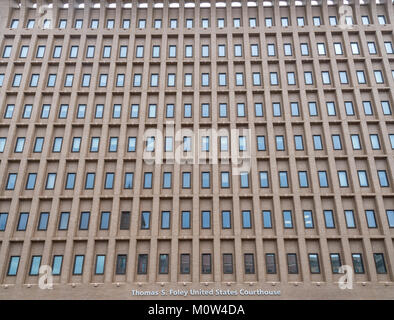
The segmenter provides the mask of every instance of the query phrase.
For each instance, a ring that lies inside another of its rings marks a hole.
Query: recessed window
[[[363,262],[362,259],[362,254],[358,253],[354,253],[353,252],[352,257],[354,272],[357,274],[361,274],[365,273],[364,268]]]

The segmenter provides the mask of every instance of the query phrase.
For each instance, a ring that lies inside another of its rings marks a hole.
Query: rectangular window
[[[306,229],[310,229],[314,228],[313,218],[312,211],[310,210],[303,210],[304,224],[304,225]]]
[[[182,211],[181,216],[181,225],[182,229],[190,229],[191,225],[191,212],[189,211]]]
[[[210,274],[212,272],[211,263],[211,254],[202,254],[202,268],[201,273],[204,274]]]
[[[386,274],[387,272],[387,271],[384,258],[384,254],[382,253],[373,253],[375,265],[377,273],[378,274]]]
[[[160,254],[159,257],[159,274],[168,274],[169,266],[169,255],[167,254]]]
[[[81,212],[79,227],[80,230],[88,230],[90,217],[90,212]]]
[[[108,173],[108,171],[105,175],[105,182],[104,189],[113,189],[114,179],[114,173]]]
[[[5,189],[8,190],[14,190],[16,182],[17,177],[17,173],[9,173],[7,180],[6,187]]]
[[[344,213],[345,213],[345,217],[347,228],[356,228],[355,219],[353,210],[345,210]]]
[[[70,213],[68,212],[61,212],[60,216],[59,221],[58,229],[61,230],[66,230],[68,229],[68,225]]]
[[[319,184],[321,188],[326,188],[328,187],[328,183],[327,172],[325,171],[318,171]]]
[[[131,215],[129,211],[123,211],[121,212],[120,223],[120,230],[129,230],[130,226],[130,221]]]
[[[232,274],[233,272],[233,258],[232,254],[223,254],[223,273],[226,274]]]
[[[354,271],[356,274],[362,274],[365,272],[364,269],[362,258],[362,254],[358,253],[353,253],[352,255],[352,259],[353,263]]]
[[[368,228],[377,228],[377,225],[374,210],[366,210],[365,212]]]
[[[261,171],[259,172],[260,180],[260,187],[263,188],[267,188],[269,187],[268,172],[266,171]]]
[[[283,214],[283,218],[284,228],[287,229],[293,228],[292,213],[290,210],[285,210],[281,213]]]
[[[143,211],[141,214],[141,229],[145,229],[145,230],[150,228],[150,218],[151,212],[147,211]]]
[[[273,253],[267,253],[265,254],[266,266],[266,273],[269,274],[275,274],[277,273],[276,268],[276,261],[275,254]]]
[[[34,190],[36,181],[37,174],[35,173],[29,173],[28,176],[25,188],[27,190]]]
[[[334,218],[333,211],[331,210],[324,210],[323,213],[324,214],[325,226],[327,229],[334,228],[335,228]]]
[[[334,274],[339,273],[339,270],[342,265],[341,263],[340,256],[338,253],[331,253],[330,256],[331,265],[332,271]]]
[[[0,231],[5,231],[7,223],[8,217],[8,213],[1,212],[0,215]]]
[[[211,212],[209,211],[202,211],[201,214],[201,228],[204,229],[210,229],[211,227]]]
[[[84,255],[75,255],[73,271],[73,275],[82,275],[83,271],[84,259]]]
[[[11,256],[10,259],[9,265],[8,267],[7,276],[15,276],[17,275],[20,258],[20,256]]]
[[[52,268],[52,275],[60,275],[61,273],[63,258],[63,256],[61,255],[56,255],[53,257]]]
[[[316,274],[320,273],[320,268],[319,263],[318,254],[312,253],[314,254],[310,253],[312,254],[308,254],[309,261],[310,271],[312,274]]]
[[[172,173],[170,172],[164,172],[163,175],[163,188],[167,188],[167,189],[171,188],[172,182]]]
[[[221,172],[221,188],[229,188],[230,186],[230,176],[229,172]]]
[[[248,229],[252,227],[251,212],[249,210],[246,210],[242,211],[242,226],[244,229]]]
[[[255,254],[248,253],[246,254],[244,254],[244,262],[245,274],[254,274],[255,272],[254,255]]]
[[[17,231],[24,231],[26,230],[29,216],[29,213],[23,212],[21,212],[19,216],[18,224],[17,227]]]
[[[58,174],[54,173],[48,173],[46,183],[45,189],[49,190],[54,189],[56,180],[56,175]]]
[[[127,259],[127,255],[117,255],[116,270],[116,274],[122,275],[126,274]]]
[[[295,135],[294,138],[295,150],[301,151],[299,150],[304,150],[303,144],[303,140],[302,135]]]
[[[102,211],[104,212],[101,212],[100,223],[100,230],[108,230],[109,228],[110,216],[110,212],[106,211]]]
[[[338,178],[340,187],[349,187],[347,175],[347,172],[345,171],[340,171],[336,172],[338,173]]]
[[[191,188],[191,172],[182,172],[182,188],[187,188],[187,189]]]
[[[369,185],[368,186],[368,181],[367,174],[365,170],[359,170],[357,171],[360,187],[368,187]]]
[[[104,274],[105,260],[106,255],[96,255],[95,273],[96,274]]]
[[[279,177],[280,187],[283,188],[288,188],[289,186],[288,184],[288,180],[287,171],[280,171],[279,173]]]
[[[295,253],[289,253],[288,252],[287,257],[288,273],[291,274],[298,274],[297,256]]]
[[[231,211],[222,211],[222,229],[230,229],[231,227]]]
[[[202,172],[201,175],[201,188],[210,188],[210,172]]]
[[[377,171],[378,175],[379,181],[381,187],[389,187],[389,183],[387,174],[385,170],[379,170]]]
[[[190,254],[181,254],[180,257],[180,273],[183,274],[189,274],[190,272]]]
[[[147,274],[148,262],[148,254],[139,254],[138,257],[137,270],[137,274]]]
[[[263,220],[263,228],[270,229],[272,228],[272,220],[271,211],[267,210],[263,210],[262,212]]]
[[[305,188],[308,187],[308,181],[307,172],[305,171],[299,171],[298,174],[299,181],[299,185],[301,188]]]
[[[95,173],[87,173],[86,176],[85,189],[92,189],[94,188],[95,178]]]

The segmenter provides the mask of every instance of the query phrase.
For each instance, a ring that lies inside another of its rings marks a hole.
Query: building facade
[[[24,0],[0,1],[0,299],[47,299],[134,299],[138,298],[189,299],[265,299],[354,298],[394,299],[394,100],[393,2],[389,1],[252,1]]]

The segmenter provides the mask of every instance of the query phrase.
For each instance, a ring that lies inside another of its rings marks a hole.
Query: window
[[[42,107],[40,117],[42,119],[48,119],[49,117],[51,105],[47,104],[43,104]]]
[[[281,17],[281,25],[282,27],[286,27],[289,26],[289,21],[287,17]]]
[[[131,172],[127,172],[125,173],[124,184],[124,189],[132,189],[133,187],[133,182],[134,174]]]
[[[201,86],[209,86],[209,73],[204,73],[202,74],[201,75]]]
[[[284,141],[284,137],[282,136],[277,136],[275,137],[276,143],[276,150],[279,151],[284,151],[285,149]]]
[[[264,116],[263,109],[263,104],[261,103],[256,103],[254,104],[255,108],[254,107],[255,111],[255,116],[258,117],[262,117]]]
[[[243,73],[236,73],[236,86],[243,86],[244,84],[244,82]]]
[[[126,274],[127,259],[127,255],[117,255],[116,270],[116,274]]]
[[[307,43],[301,43],[300,45],[301,55],[304,56],[308,56],[309,54],[309,47]]]
[[[218,45],[218,57],[225,57],[226,55],[226,46],[224,45]]]
[[[64,87],[72,87],[73,85],[74,74],[66,74],[64,85]]]
[[[67,173],[67,175],[65,189],[69,190],[74,189],[75,183],[76,173]]]
[[[7,180],[6,186],[5,189],[8,190],[14,190],[16,182],[17,177],[17,173],[9,173]]]
[[[276,263],[275,254],[273,253],[267,253],[265,254],[266,266],[266,273],[269,274],[276,274]]]
[[[356,228],[356,226],[354,214],[353,210],[345,210],[344,213],[345,213],[345,217],[347,228]]]
[[[17,227],[17,231],[24,231],[26,230],[29,216],[29,213],[23,212],[21,212],[19,216],[18,224]]]
[[[314,150],[323,150],[322,140],[320,135],[313,135]]]
[[[360,187],[368,187],[368,183],[367,174],[365,170],[359,170],[357,171]]]
[[[166,117],[169,118],[174,118],[175,106],[172,104],[167,104],[166,107]]]
[[[173,28],[177,28],[177,19],[170,19],[170,28],[175,29]]]
[[[150,81],[150,86],[152,87],[156,87],[158,86],[159,76],[158,74],[151,74]]]
[[[323,43],[317,43],[318,56],[319,55],[326,55],[326,53],[325,44]]]
[[[204,57],[209,57],[209,46],[207,45],[202,45],[201,48],[201,56]]]
[[[226,86],[227,84],[226,77],[226,73],[219,73],[218,77],[219,79],[219,86]]]
[[[142,75],[140,74],[134,74],[133,85],[135,87],[140,87],[141,85]]]
[[[389,187],[389,184],[387,174],[385,170],[379,170],[377,171],[378,175],[379,181],[381,187]]]
[[[174,87],[176,83],[175,81],[176,75],[174,74],[168,74],[167,82],[167,86],[170,87]]]
[[[107,172],[105,176],[105,182],[104,189],[113,189],[114,179],[114,173],[109,173]]]
[[[201,151],[208,152],[209,152],[209,136],[203,136],[201,139]]]
[[[231,212],[229,211],[222,211],[222,229],[230,229],[231,227]]]
[[[378,23],[381,24],[386,24],[386,19],[384,15],[378,15]]]
[[[343,54],[342,45],[341,43],[334,43],[334,50],[336,55],[341,55]]]
[[[364,268],[362,259],[362,255],[359,253],[353,253],[352,255],[352,259],[353,263],[354,271],[356,274],[363,274],[364,272]]]
[[[384,41],[385,49],[387,54],[393,54],[394,52],[392,42],[388,41],[386,41],[385,43]]]
[[[56,74],[49,74],[48,77],[47,87],[55,87],[56,81]]]
[[[247,149],[247,145],[246,136],[239,136],[239,151],[246,151]]]
[[[202,104],[201,105],[201,117],[205,118],[209,117],[210,113],[210,111],[209,104],[204,103]]]
[[[211,227],[211,212],[209,211],[202,211],[201,214],[201,228],[204,229],[210,229]]]
[[[71,152],[79,152],[80,150],[81,143],[82,139],[81,137],[74,137],[72,141],[72,145]]]
[[[326,188],[328,187],[328,183],[327,172],[325,171],[318,171],[319,184],[321,188]]]
[[[226,274],[232,274],[233,272],[233,258],[232,254],[223,254],[223,273]]]
[[[298,174],[299,181],[299,185],[301,188],[305,188],[308,187],[308,181],[307,172],[305,171],[299,171]]]
[[[275,50],[275,44],[268,44],[267,47],[267,55],[270,56],[274,56],[276,55]]]
[[[182,229],[190,229],[191,225],[191,212],[189,211],[182,211],[181,216],[181,223]]]
[[[14,116],[13,115],[15,109],[15,105],[13,104],[8,104],[6,107],[5,113],[4,114],[4,118],[6,119],[10,119]]]
[[[91,21],[90,28],[95,29],[97,29],[99,26],[99,20],[97,19],[92,19]]]
[[[163,188],[167,189],[171,188],[172,182],[172,173],[170,172],[164,172],[163,175]]]
[[[372,210],[366,210],[365,212],[368,228],[377,228],[377,225],[374,211]]]
[[[218,20],[217,18],[217,27],[220,28],[224,28],[225,26],[225,20],[223,18],[219,18]]]
[[[188,152],[191,151],[191,137],[189,137],[185,136],[184,138],[183,136],[183,147],[184,145],[183,150],[184,152]]]
[[[263,220],[263,227],[268,229],[272,228],[272,220],[271,211],[267,210],[263,210],[262,212]]]
[[[354,150],[359,150],[361,149],[361,145],[359,135],[355,134],[354,134],[352,135],[351,136],[352,146]]]
[[[186,58],[190,58],[193,57],[193,46],[191,45],[186,45],[185,48],[185,56]]]
[[[0,87],[2,87],[4,82],[5,75],[2,73],[0,75]]]
[[[312,211],[310,210],[304,210],[303,213],[304,221],[304,225],[306,229],[310,229],[314,228],[313,218]]]
[[[95,173],[88,173],[86,174],[85,189],[92,189],[94,188],[95,178]]]
[[[253,28],[256,27],[257,27],[257,22],[256,18],[249,18],[249,27]]]
[[[46,46],[39,46],[37,47],[36,58],[43,58],[45,53]]]
[[[28,53],[29,46],[21,46],[21,48],[19,56],[21,58],[26,58]]]
[[[312,274],[316,274],[320,273],[320,268],[319,263],[318,254],[308,254],[309,260],[310,271]]]
[[[65,19],[60,19],[59,22],[59,28],[61,29],[65,29],[67,25],[67,20]]]
[[[308,72],[304,72],[304,76],[305,84],[308,85],[312,85],[313,83],[313,81],[312,72],[306,71]]]
[[[348,80],[347,73],[346,71],[339,71],[339,76],[341,85],[342,84],[348,84]]]
[[[12,86],[15,87],[19,87],[21,83],[22,77],[22,75],[20,74],[15,74],[13,80]]]
[[[189,172],[182,172],[182,188],[191,188],[191,173]]]
[[[34,19],[30,19],[27,21],[26,28],[29,29],[33,29],[35,24],[35,20]]]
[[[132,106],[131,104],[130,118],[138,118],[139,114],[139,105],[135,104],[133,104]]]
[[[71,46],[70,51],[70,58],[77,58],[78,54],[78,52],[79,46]]]
[[[99,81],[99,87],[105,87],[107,86],[107,82],[108,76],[107,74],[100,74]]]
[[[107,22],[107,26],[105,26],[109,29],[113,29],[114,27],[114,19],[108,19]]]
[[[155,104],[149,104],[148,109],[148,118],[156,118],[156,113],[157,105]]]
[[[242,57],[242,45],[238,44],[235,44],[234,47],[234,56],[237,57]]]
[[[202,172],[201,175],[201,188],[210,188],[210,172]]]
[[[244,255],[244,262],[245,274],[254,274],[255,272],[254,255],[255,254],[247,253],[245,254]]]
[[[6,142],[6,138],[4,137],[0,137],[0,153],[3,153],[5,149]]]
[[[88,230],[90,217],[90,212],[81,212],[79,227],[80,230]]]
[[[174,45],[170,45],[169,48],[169,58],[176,58],[176,46]]]
[[[381,84],[384,83],[382,71],[378,70],[374,70],[374,74],[375,80],[377,84]]]
[[[362,104],[363,102],[363,106],[364,114],[367,115],[372,115],[373,113],[372,106],[370,101],[363,101]]]
[[[74,261],[73,274],[74,275],[82,275],[83,271],[84,259],[84,255],[75,255]]]
[[[285,210],[282,212],[283,218],[284,228],[287,229],[293,228],[292,213],[290,210]]]
[[[0,231],[5,231],[8,218],[8,213],[1,212],[0,215]]]
[[[233,18],[233,26],[234,28],[238,28],[241,27],[241,22],[240,18]]]
[[[300,26],[305,26],[304,17],[297,17],[297,25]]]
[[[381,105],[382,111],[384,115],[391,115],[391,108],[389,102],[390,101],[381,101]]]
[[[137,270],[137,274],[147,274],[148,262],[148,255],[146,254],[139,254],[138,257]]]
[[[152,173],[150,172],[145,172],[144,175],[144,189],[151,189],[152,187]]]
[[[61,230],[67,230],[68,228],[68,224],[70,213],[68,212],[61,212],[60,216],[59,221],[58,229]]]
[[[268,27],[272,27],[273,25],[273,19],[271,17],[267,17],[266,19],[265,17],[265,26]]]
[[[376,268],[377,274],[386,274],[387,272],[387,271],[384,259],[384,254],[382,253],[375,253],[373,254]]]
[[[121,47],[120,45],[119,56],[121,58],[127,58],[128,50],[128,46],[122,45]]]
[[[38,153],[42,152],[43,148],[44,138],[42,137],[36,137],[35,141],[34,146],[33,152]]]
[[[159,45],[155,45],[153,46],[152,47],[152,58],[159,58],[160,56],[160,47]]]
[[[83,25],[83,20],[81,19],[76,19],[75,22],[74,28],[79,29],[81,29]]]
[[[350,116],[355,115],[354,109],[353,107],[353,103],[350,101],[345,101],[345,107],[346,115]]]
[[[36,181],[37,174],[35,173],[29,173],[28,176],[25,188],[27,190],[34,190]]]
[[[287,56],[291,56],[292,54],[292,48],[290,43],[286,43],[283,45],[284,49],[284,55]]]
[[[288,252],[287,257],[288,273],[291,274],[298,274],[297,256],[295,253],[289,253]]]
[[[211,267],[211,254],[202,254],[202,271],[201,269],[202,274],[210,274],[212,272]]]
[[[170,211],[162,211],[161,214],[161,229],[170,229]]]
[[[359,85],[360,84],[364,84],[366,83],[366,79],[365,76],[364,71],[359,71],[361,70],[357,71],[356,72],[356,73]]]
[[[159,257],[159,274],[168,274],[169,264],[169,255],[167,254],[160,254]]]
[[[335,116],[336,114],[335,103],[333,102],[326,102],[326,107],[328,116]]]
[[[277,72],[270,72],[270,84],[273,85],[278,85],[279,83],[278,76]]]
[[[95,274],[104,274],[105,260],[106,256],[104,255],[96,255],[95,272]]]
[[[380,149],[379,135],[377,134],[369,134],[370,138],[371,146],[373,150],[376,150]]]
[[[130,218],[131,216],[129,211],[123,211],[121,212],[120,223],[120,230],[129,230],[130,224]]]
[[[142,45],[136,47],[136,58],[143,58],[144,54],[144,46],[140,46]]]
[[[287,72],[287,79],[288,85],[295,85],[296,83],[295,77],[295,73],[293,72]]]
[[[119,87],[124,87],[125,78],[125,74],[117,74],[116,82],[116,86]]]
[[[15,148],[14,152],[17,153],[22,153],[24,148],[25,141],[25,137],[18,137],[16,141]]]
[[[37,87],[38,85],[39,78],[39,74],[32,74],[31,77],[30,83],[30,87]]]
[[[11,256],[10,259],[9,265],[8,267],[7,276],[16,276],[17,274],[20,258],[20,256]]]
[[[329,84],[331,83],[330,76],[329,72],[327,71],[323,71],[321,72],[322,78],[323,85],[324,84]]]
[[[245,211],[242,211],[242,226],[245,230],[245,228],[250,228],[252,227],[251,216],[251,212],[247,210],[243,210]]]
[[[268,172],[266,171],[260,171],[259,173],[260,183],[260,187],[263,188],[267,188],[269,187]]]
[[[55,46],[54,49],[53,54],[53,58],[59,58],[61,57],[62,47],[63,46]]]
[[[321,17],[313,17],[313,25],[316,26],[320,26],[321,23],[320,18]]]
[[[332,210],[324,210],[323,213],[324,214],[325,226],[327,229],[334,228],[335,228],[335,226],[333,212]]]
[[[352,52],[353,55],[358,55],[360,54],[359,47],[357,42],[352,42],[350,43]]]
[[[288,182],[288,180],[287,171],[280,171],[279,174],[279,179],[280,187],[283,188],[287,188],[289,187]]]
[[[339,183],[340,187],[349,187],[347,175],[347,172],[345,171],[337,171],[338,175]]]
[[[61,274],[61,270],[62,266],[63,256],[61,255],[56,255],[53,257],[52,270],[52,275],[59,275]]]
[[[230,186],[230,176],[229,172],[221,172],[221,188],[229,188]]]
[[[303,144],[303,140],[302,135],[295,135],[294,138],[295,150],[304,150]]]

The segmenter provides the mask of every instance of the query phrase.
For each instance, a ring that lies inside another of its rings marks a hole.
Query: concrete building
[[[391,1],[246,1],[30,0],[0,1],[0,299],[76,299],[134,299],[138,298],[189,299],[263,299],[354,298],[394,299],[394,128],[393,107],[394,72],[393,27],[394,8]],[[348,280],[346,289],[341,280],[345,274]]]

